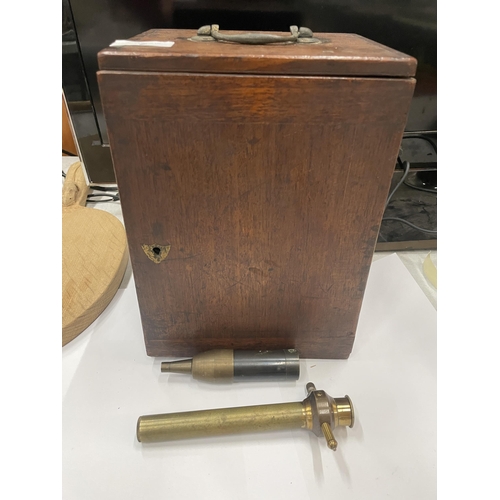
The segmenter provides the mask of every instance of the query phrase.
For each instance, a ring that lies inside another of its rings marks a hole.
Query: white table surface
[[[62,349],[63,391],[63,499],[211,499],[323,498],[358,499],[428,499],[436,497],[436,293],[423,274],[420,266],[427,252],[406,252],[399,255],[376,254],[370,273],[353,350],[349,360],[301,360],[301,376],[297,382],[286,382],[215,385],[194,381],[187,376],[160,374],[160,360],[146,356],[132,272],[128,270],[120,289],[106,310],[85,332]],[[135,436],[137,418],[141,415],[221,407],[297,401],[305,398],[305,385],[309,380],[335,397],[349,394],[353,400],[357,419],[354,428],[335,430],[339,445],[336,453],[329,450],[323,440],[304,430],[276,432],[146,445],[138,443]],[[97,205],[121,218],[119,203]],[[73,161],[65,159],[62,167]],[[430,254],[436,262],[436,252]]]

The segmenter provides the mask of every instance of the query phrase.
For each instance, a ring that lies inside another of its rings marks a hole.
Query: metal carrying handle
[[[313,39],[313,32],[309,29],[304,27],[290,26],[290,35],[285,35],[285,36],[260,33],[256,33],[236,34],[232,35],[220,33],[219,29],[219,25],[208,25],[200,28],[197,33],[198,37],[211,37],[216,41],[241,43],[242,44],[252,44],[256,45],[277,43],[296,42],[300,39]]]

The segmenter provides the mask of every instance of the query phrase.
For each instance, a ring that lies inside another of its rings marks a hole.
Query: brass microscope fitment
[[[330,449],[336,450],[337,442],[332,432],[336,427],[343,426],[354,427],[354,409],[349,396],[334,398],[330,397],[325,391],[316,389],[313,383],[308,383],[306,387],[308,395],[302,402],[282,403],[243,407],[215,409],[176,413],[140,416],[137,423],[137,438],[139,442],[146,443],[215,436],[277,430],[296,429],[300,428],[312,431],[318,437],[324,436]]]
[[[190,374],[194,379],[212,382],[248,381],[257,380],[267,381],[285,380],[289,381],[298,379],[300,374],[299,352],[295,349],[269,350],[261,350],[255,351],[245,350],[217,349],[200,353],[189,359],[161,363],[161,372]]]

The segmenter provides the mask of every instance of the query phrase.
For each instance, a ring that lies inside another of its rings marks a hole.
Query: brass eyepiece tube
[[[341,398],[332,398],[323,391],[316,389],[311,382],[307,386],[308,396],[301,402],[282,403],[230,408],[226,408],[144,416],[139,417],[137,424],[137,438],[139,442],[146,443],[245,433],[292,429],[308,429],[319,437],[324,436],[329,448],[336,450],[337,442],[333,435],[333,429],[339,426],[354,426],[354,412],[351,400],[348,396]]]
[[[214,436],[245,433],[251,431],[265,431],[301,428],[306,426],[305,410],[302,403],[283,403],[245,407],[227,408],[176,413],[145,416],[140,417],[137,424],[137,440],[144,443]]]

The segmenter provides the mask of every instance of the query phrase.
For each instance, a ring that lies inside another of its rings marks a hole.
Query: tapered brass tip
[[[185,360],[181,360],[170,362],[161,362],[161,372],[163,373],[167,372],[174,373],[181,373],[192,374],[192,359],[187,359]]]

